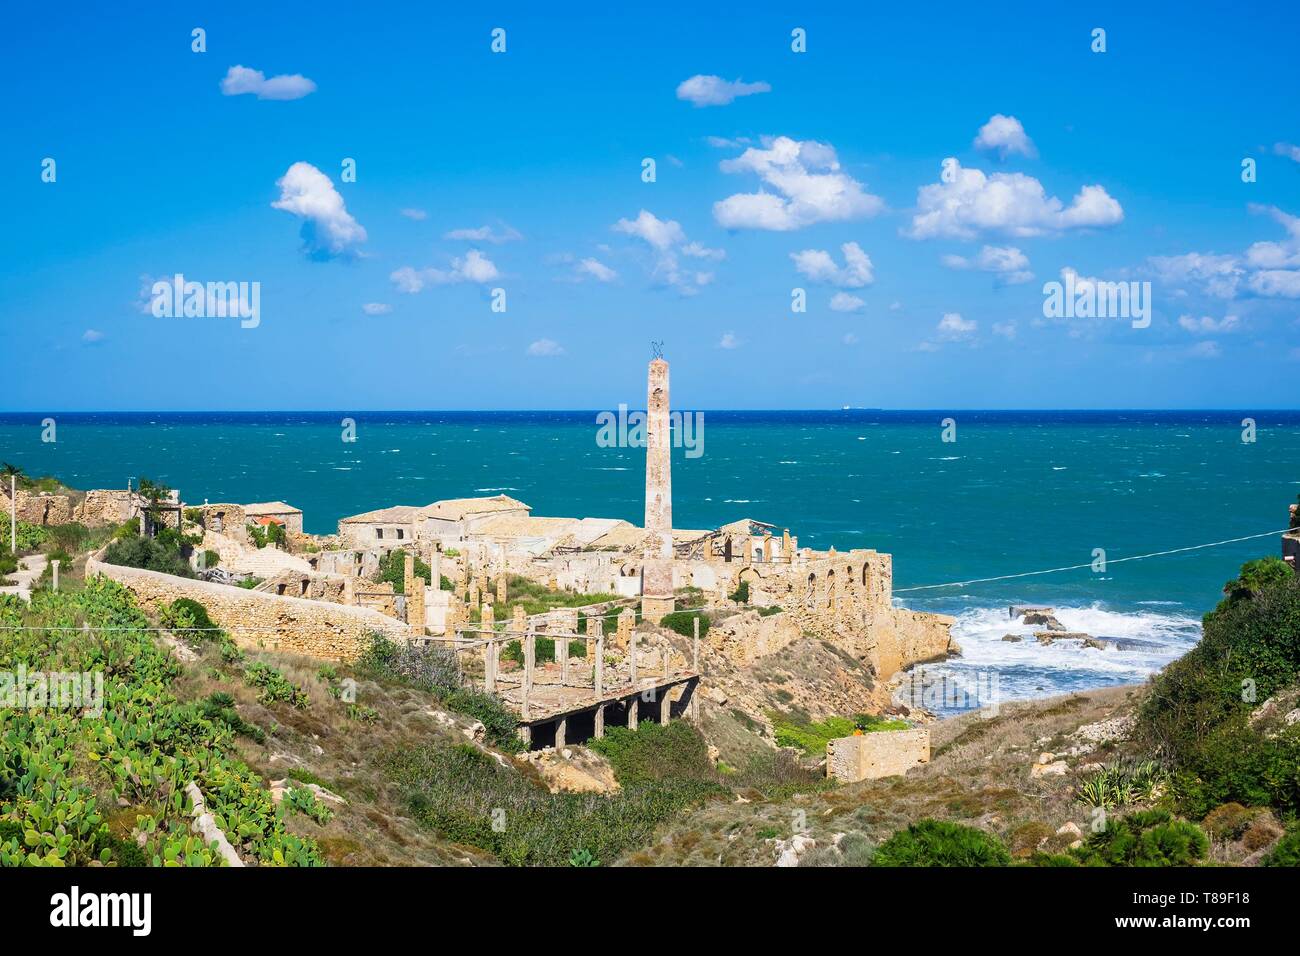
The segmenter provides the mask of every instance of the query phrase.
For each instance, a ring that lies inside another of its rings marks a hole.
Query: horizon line
[[[552,413],[595,414],[618,410],[606,408],[368,408],[364,409],[322,408],[246,408],[242,409],[81,409],[0,411],[0,418],[33,415],[67,415],[112,414],[136,415],[159,414],[215,415],[220,414],[342,414],[346,415],[388,413]],[[792,412],[836,412],[942,413],[963,412],[1035,413],[1199,412],[1204,413],[1300,413],[1300,407],[1199,407],[1130,407],[1126,406],[1061,408],[975,407],[943,406],[906,408],[902,407],[850,406],[779,408],[705,408],[675,409],[681,411],[705,412],[785,413]],[[645,410],[628,406],[629,410]]]

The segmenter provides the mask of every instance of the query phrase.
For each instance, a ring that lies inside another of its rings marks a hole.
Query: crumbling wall
[[[152,571],[107,564],[92,556],[87,562],[86,577],[102,575],[116,581],[130,590],[142,606],[152,611],[179,598],[188,598],[203,604],[214,622],[228,631],[237,644],[344,662],[354,660],[369,646],[371,633],[380,632],[394,639],[407,639],[411,630],[404,624],[369,609],[250,591],[239,587],[183,578]]]
[[[96,489],[87,492],[84,499],[75,510],[73,519],[89,527],[121,524],[139,515],[139,496],[132,491],[113,489]]]
[[[848,782],[902,775],[915,767],[930,762],[929,730],[922,728],[909,730],[879,731],[830,740],[827,746],[826,777]]]
[[[16,493],[17,503],[16,514],[19,521],[29,524],[45,526],[50,525],[67,524],[73,520],[74,507],[69,496],[59,494],[33,493],[17,488]],[[7,483],[0,493],[0,508],[7,520],[14,511],[14,507],[9,497],[9,489]]]

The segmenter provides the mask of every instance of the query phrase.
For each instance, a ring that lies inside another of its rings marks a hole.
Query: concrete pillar
[[[762,549],[763,557],[762,559],[764,563],[771,563],[773,556],[773,539],[771,534],[765,532],[762,541]]]
[[[496,584],[496,602],[500,604],[504,607],[507,603],[508,599],[508,583],[506,574],[502,573],[497,577]]]
[[[567,726],[567,721],[566,717],[560,717],[555,724],[555,747],[557,750],[566,746]]]
[[[565,687],[568,683],[569,671],[569,647],[570,635],[557,635],[555,638],[555,656],[560,665],[561,671],[561,685]]]
[[[417,635],[424,635],[427,623],[427,618],[425,600],[425,592],[426,584],[423,578],[417,576],[412,578],[412,582],[406,596],[407,621],[408,625],[414,628]]]
[[[637,682],[637,637],[635,632],[631,635],[628,647],[628,652],[630,671],[630,681],[635,688]]]
[[[635,613],[633,609],[627,607],[617,616],[617,630],[615,638],[615,646],[624,647],[628,646],[635,623]]]
[[[666,647],[661,649],[662,659],[662,672],[664,677],[669,676],[670,658],[670,649]]]
[[[496,641],[489,637],[484,647],[484,654],[485,692],[490,693],[495,693],[497,684],[497,670],[499,646]]]
[[[796,536],[791,536],[790,543],[790,548],[791,560],[793,561],[797,555],[798,551],[798,541]]]
[[[428,563],[430,570],[430,578],[429,585],[436,590],[441,590],[442,567],[441,566],[441,553],[435,544],[430,547],[428,554]]]
[[[752,564],[752,557],[753,545],[752,538],[748,533],[742,537],[742,544],[743,564],[747,567]]]
[[[594,638],[595,648],[595,659],[594,663],[595,671],[594,681],[596,694],[599,695],[603,694],[603,656],[604,644],[602,619],[597,617],[588,617],[587,622],[587,634],[589,639]]]
[[[59,573],[60,559],[51,559],[52,573],[52,588],[56,593],[59,589]]]
[[[700,616],[696,616],[693,620],[692,666],[692,671],[698,674],[699,668]]]
[[[521,633],[527,630],[527,615],[523,605],[521,604],[514,607],[513,612],[511,630]]]
[[[535,663],[535,632],[530,631],[523,637],[524,665],[524,672],[522,694],[522,703],[521,712],[524,719],[530,719],[531,715],[530,704]]]
[[[490,632],[495,630],[495,617],[494,608],[491,603],[484,603],[481,608],[480,621],[481,627]]]
[[[642,618],[656,623],[674,609],[673,586],[672,500],[671,481],[671,438],[668,363],[661,358],[655,358],[648,366],[647,389],[645,529],[650,542],[645,552],[642,570]]]
[[[639,706],[639,694],[632,697],[628,704],[628,729],[634,731],[638,728]]]
[[[605,709],[606,705],[603,703],[599,703],[594,710],[594,735],[596,739],[600,739],[604,737],[604,727]]]
[[[792,561],[793,554],[792,545],[792,539],[788,528],[783,529],[782,537],[781,554],[783,560],[788,563]]]
[[[671,718],[671,708],[670,693],[668,688],[664,688],[661,692],[659,698],[659,722],[663,725],[667,725]]]
[[[404,557],[403,592],[407,595],[409,601],[410,596],[414,588],[414,555],[409,552],[405,552]]]

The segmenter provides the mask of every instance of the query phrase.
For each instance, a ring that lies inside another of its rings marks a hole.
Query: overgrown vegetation
[[[1151,749],[1158,748],[1173,766],[1172,789],[1181,811],[1198,819],[1216,806],[1233,801],[1252,806],[1271,806],[1290,819],[1300,811],[1300,726],[1284,727],[1268,732],[1251,724],[1251,713],[1270,697],[1300,681],[1300,577],[1278,574],[1277,562],[1268,559],[1243,565],[1241,575],[1225,587],[1225,598],[1204,620],[1201,642],[1155,677],[1140,714],[1139,731]]]
[[[824,756],[829,740],[863,733],[909,729],[910,725],[904,720],[860,714],[853,718],[832,717],[820,722],[811,722],[802,714],[788,714],[775,711],[767,713],[774,729],[776,744],[783,747],[795,747],[809,755]]]
[[[707,634],[711,622],[709,616],[705,612],[689,610],[685,611],[676,611],[663,616],[660,625],[682,636],[691,637],[694,633],[694,620],[699,620],[699,631],[701,639]]]
[[[870,864],[879,867],[973,867],[1006,866],[1012,861],[1009,851],[995,836],[975,828],[945,821],[924,819],[896,833],[877,847]]]
[[[1169,777],[1168,772],[1156,762],[1148,760],[1129,765],[1118,765],[1099,769],[1081,783],[1076,796],[1077,801],[1086,805],[1106,809],[1122,808],[1134,803],[1151,803],[1160,797],[1165,790]]]
[[[1176,819],[1167,810],[1144,810],[1122,817],[1109,816],[1104,831],[1091,835],[1083,846],[1069,852],[1071,857],[1080,865],[1092,866],[1154,867],[1194,865],[1204,860],[1210,842],[1203,830],[1194,823]],[[1059,865],[1065,860],[1051,859],[1043,862]]]
[[[610,761],[623,789],[611,795],[551,793],[470,745],[430,745],[387,755],[386,763],[392,776],[406,789],[411,814],[447,839],[487,849],[505,863],[520,865],[567,865],[572,860],[611,860],[630,849],[644,845],[661,823],[691,806],[725,793],[708,761],[706,744],[690,724],[675,721],[665,727],[647,723],[635,732],[613,727],[604,741],[592,741]]]
[[[233,755],[234,726],[224,713],[231,701],[217,698],[182,704],[170,689],[181,667],[152,640],[147,619],[124,588],[102,577],[71,591],[34,591],[30,606],[6,595],[0,600],[0,668],[102,674],[102,699],[88,709],[26,707],[0,710],[0,865],[85,865],[93,861],[110,865],[220,865],[220,857],[191,832],[186,783],[196,781],[217,821],[240,855],[265,865],[320,865],[322,860],[315,842],[292,835],[259,777]],[[135,842],[137,833],[144,837],[143,851]]]

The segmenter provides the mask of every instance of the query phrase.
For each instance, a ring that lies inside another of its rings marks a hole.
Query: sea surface
[[[702,455],[673,451],[674,526],[705,529],[747,516],[791,529],[803,546],[878,549],[893,554],[897,604],[955,615],[963,657],[928,671],[953,682],[987,687],[992,674],[1003,700],[1140,680],[1189,648],[1199,637],[1200,620],[1243,560],[1280,552],[1275,536],[1116,564],[1114,559],[1281,530],[1300,489],[1300,413],[1249,411],[1163,412],[972,412],[844,411],[704,411]],[[505,493],[529,503],[536,515],[617,517],[641,523],[644,487],[642,449],[599,446],[595,411],[54,414],[58,441],[42,442],[42,414],[0,414],[0,459],[82,488],[121,487],[144,476],[180,489],[188,502],[285,500],[304,510],[307,530],[331,533],[340,517],[394,504],[422,505],[441,498]],[[1052,604],[1068,629],[1139,642],[1126,651],[1003,641],[1003,634],[1031,632],[1007,617],[1010,603]],[[955,587],[910,589],[1075,565],[1084,568]],[[955,441],[944,442],[941,419],[955,418]],[[1244,418],[1256,421],[1256,441],[1242,441]],[[356,442],[344,442],[343,418],[356,421]],[[1099,547],[1109,560],[1104,572],[1089,568]]]

